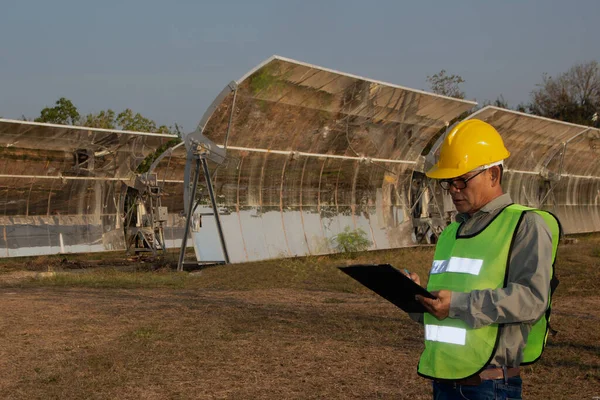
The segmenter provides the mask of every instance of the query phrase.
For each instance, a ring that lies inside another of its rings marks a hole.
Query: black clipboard
[[[339,267],[338,268],[342,271],[363,285],[408,313],[421,313],[426,311],[422,304],[415,299],[415,295],[436,299],[436,297],[401,272],[390,264],[359,264]]]

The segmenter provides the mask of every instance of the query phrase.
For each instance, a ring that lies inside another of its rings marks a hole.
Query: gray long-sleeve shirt
[[[498,366],[505,365],[510,367],[519,365],[523,358],[523,351],[533,322],[537,321],[546,311],[551,278],[553,249],[551,231],[541,216],[534,213],[527,213],[518,228],[510,256],[507,286],[499,289],[476,290],[468,293],[452,292],[449,318],[458,318],[467,323],[470,327],[477,328],[494,323],[503,324],[496,352],[491,363]],[[462,222],[459,236],[477,233],[487,226],[492,219],[506,206],[513,203],[509,195],[503,194],[490,202],[471,216],[467,214],[457,214],[457,222]],[[415,314],[410,317],[422,321],[422,313],[418,319]],[[511,236],[497,240],[512,240]]]

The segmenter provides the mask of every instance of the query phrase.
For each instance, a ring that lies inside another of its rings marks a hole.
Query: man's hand
[[[418,285],[420,285],[420,279],[419,275],[414,272],[409,272],[409,271],[405,269],[404,271],[401,271],[401,273],[408,277]]]
[[[438,299],[432,299],[417,295],[416,298],[425,308],[428,312],[434,316],[439,320],[442,320],[448,317],[452,292],[447,290],[442,290],[438,291],[431,292]]]

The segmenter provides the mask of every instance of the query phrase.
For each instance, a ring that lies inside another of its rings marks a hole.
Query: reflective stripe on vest
[[[483,259],[473,259],[461,257],[451,257],[450,260],[434,260],[431,269],[430,274],[436,274],[446,272],[466,273],[473,275],[479,275],[481,268],[483,264]]]
[[[467,329],[444,326],[434,325],[425,325],[425,339],[430,341],[434,341],[453,344],[460,345],[465,345],[466,335],[467,331],[465,330]]]

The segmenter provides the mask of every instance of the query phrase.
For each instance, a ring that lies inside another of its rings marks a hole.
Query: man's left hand
[[[428,312],[434,316],[439,320],[444,320],[447,316],[448,318],[451,299],[452,292],[447,290],[432,291],[431,293],[438,298],[432,299],[417,295],[416,298],[425,308]]]

